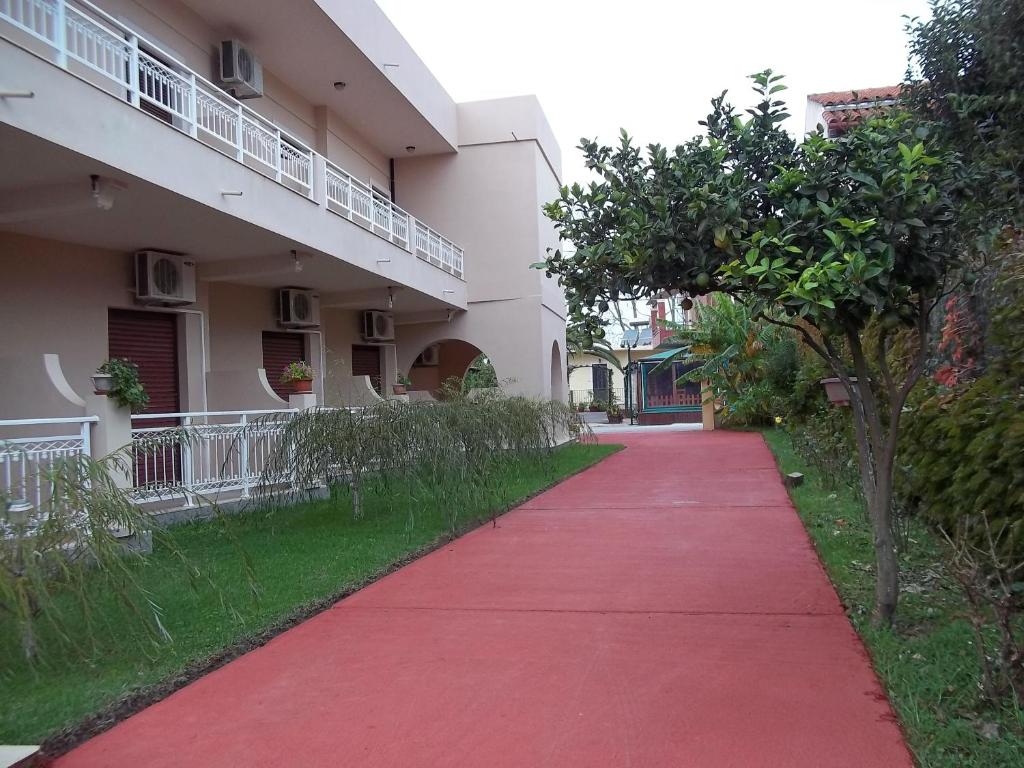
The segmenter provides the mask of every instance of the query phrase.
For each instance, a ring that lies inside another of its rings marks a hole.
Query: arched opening
[[[561,361],[561,355],[557,341],[552,343],[551,356],[550,379],[550,396],[552,400],[560,401],[565,399],[565,395],[566,377],[564,376]]]
[[[449,339],[434,343],[422,350],[413,363],[408,374],[410,392],[425,391],[436,397],[439,389],[449,380],[456,379],[461,380],[463,389],[483,389],[498,386],[499,378],[491,361],[485,353],[474,345],[458,339]]]

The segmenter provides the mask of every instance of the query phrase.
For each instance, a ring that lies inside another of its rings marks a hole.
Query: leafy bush
[[[108,359],[98,369],[98,373],[109,374],[112,378],[112,387],[108,396],[115,398],[120,406],[127,408],[136,413],[141,412],[148,405],[149,397],[141,381],[137,366],[128,360],[120,359]]]
[[[682,382],[708,382],[716,399],[723,402],[722,420],[726,423],[744,425],[770,423],[781,410],[785,393],[789,390],[797,363],[797,341],[792,331],[755,318],[749,308],[723,294],[715,294],[709,303],[695,305],[695,320],[693,326],[676,328],[672,341],[683,346],[677,359],[694,360],[699,364],[679,377]]]

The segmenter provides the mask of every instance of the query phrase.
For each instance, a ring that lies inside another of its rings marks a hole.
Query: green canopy
[[[684,348],[680,347],[666,349],[641,359],[644,361],[654,361],[667,359],[679,353]]]

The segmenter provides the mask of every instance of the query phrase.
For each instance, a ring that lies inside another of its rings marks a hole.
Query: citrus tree
[[[890,625],[898,599],[898,566],[891,514],[893,465],[902,409],[929,356],[929,316],[961,266],[957,217],[966,175],[959,157],[941,145],[928,125],[897,114],[871,120],[836,140],[813,134],[798,145],[780,125],[789,116],[777,94],[784,89],[779,77],[767,71],[752,77],[759,103],[742,116],[721,96],[713,100],[703,134],[671,150],[655,143],[642,152],[624,131],[616,148],[583,139],[580,148],[599,181],[564,189],[544,210],[563,236],[575,245],[575,253],[551,252],[539,267],[559,277],[568,292],[570,313],[581,323],[598,324],[601,303],[650,296],[667,289],[698,295],[721,290],[747,305],[754,315],[794,330],[823,359],[851,393],[861,481],[873,527],[877,573],[875,621]],[[893,336],[903,335],[898,366],[893,363]]]

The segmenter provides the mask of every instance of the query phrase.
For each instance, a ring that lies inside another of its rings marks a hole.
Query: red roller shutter
[[[369,376],[373,386],[379,393],[381,390],[381,378],[380,347],[365,345],[352,345],[352,376]]]
[[[276,394],[283,399],[287,401],[291,391],[289,385],[280,383],[280,377],[284,368],[291,363],[305,359],[305,335],[296,333],[264,332],[262,336],[263,364],[269,383]]]

